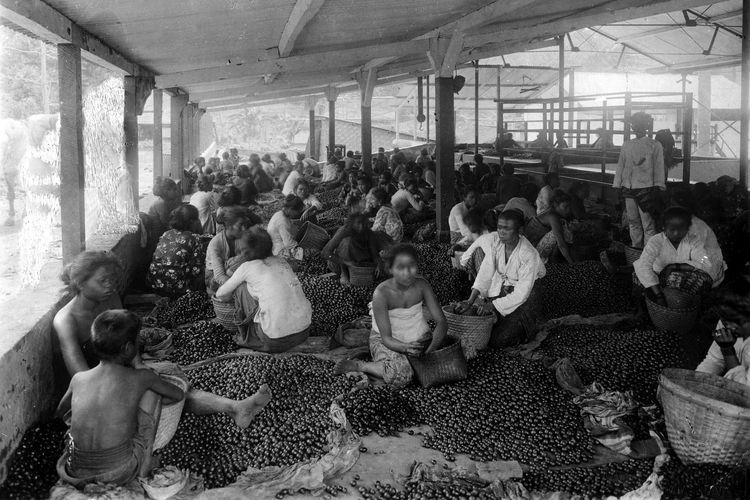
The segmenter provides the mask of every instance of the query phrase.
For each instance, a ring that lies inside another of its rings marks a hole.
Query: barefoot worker
[[[85,372],[99,363],[101,359],[92,342],[91,331],[95,318],[104,311],[123,308],[117,291],[123,277],[122,267],[116,256],[110,252],[86,251],[78,255],[64,270],[62,278],[73,298],[55,315],[53,326],[58,345],[52,348],[56,352],[54,365],[55,371],[55,380],[67,385],[69,378],[80,372]],[[186,410],[192,413],[201,414],[225,413],[231,416],[239,427],[247,428],[255,416],[270,399],[270,394],[263,391],[240,401],[233,400],[200,390],[190,389],[186,396]],[[145,368],[138,355],[132,365]]]

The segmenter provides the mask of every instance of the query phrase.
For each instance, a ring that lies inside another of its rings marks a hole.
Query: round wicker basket
[[[448,324],[448,336],[460,340],[466,359],[473,359],[477,354],[477,352],[486,348],[490,340],[492,328],[496,318],[493,314],[482,316],[466,316],[454,313],[450,311],[450,306],[444,306],[443,311]]]
[[[326,230],[323,228],[308,221],[302,224],[297,234],[298,245],[302,248],[307,249],[322,250],[330,238]]]
[[[455,339],[449,339],[446,346],[423,356],[417,357],[406,355],[418,380],[423,387],[430,387],[443,384],[455,382],[466,378],[468,374],[468,369],[465,357],[460,342]]]
[[[642,249],[638,249],[628,246],[623,246],[627,265],[632,266],[634,262],[639,259],[643,251]]]
[[[229,331],[237,331],[237,325],[235,321],[235,306],[234,301],[228,302],[223,302],[212,296],[212,302],[216,317],[216,321]]]
[[[162,406],[160,418],[157,426],[153,449],[155,450],[160,449],[166,446],[175,434],[185,403],[185,397],[178,402],[168,405]],[[188,389],[188,385],[186,381],[178,377],[164,374],[160,376],[167,381],[179,387],[186,393]]]
[[[672,368],[663,370],[659,378],[658,398],[663,406],[666,426],[670,444],[682,462],[687,464],[711,463],[741,467],[750,467],[750,387],[719,376],[688,370]]]
[[[666,330],[678,332],[688,332],[692,330],[695,324],[700,308],[700,297],[674,288],[664,288],[663,290],[667,303],[669,307],[665,307],[654,302],[646,295],[646,304],[649,315],[654,325],[661,330]]]
[[[372,266],[348,266],[349,274],[349,281],[352,286],[365,287],[374,283],[376,267]]]

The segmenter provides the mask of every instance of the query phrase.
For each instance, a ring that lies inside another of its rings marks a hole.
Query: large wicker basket
[[[308,221],[302,224],[297,234],[298,245],[302,248],[307,249],[322,250],[330,238],[325,229]]]
[[[368,266],[348,266],[349,274],[349,281],[352,286],[364,287],[369,286],[374,283],[376,267],[373,265]]]
[[[465,379],[468,374],[468,369],[465,357],[460,342],[455,339],[449,339],[445,347],[419,357],[407,356],[417,378],[423,387],[430,387],[454,382]]]
[[[216,321],[226,329],[233,332],[237,330],[237,324],[235,320],[235,306],[234,301],[227,302],[219,301],[216,297],[212,297],[212,302],[216,317]]]
[[[491,335],[492,327],[496,319],[494,314],[482,316],[467,316],[453,313],[450,306],[444,306],[443,311],[448,323],[448,336],[460,340],[466,359],[472,359],[476,356],[477,352],[486,348],[489,342]]]
[[[666,301],[669,307],[665,307],[654,302],[646,295],[646,304],[649,315],[654,325],[661,330],[668,330],[682,333],[691,331],[695,324],[700,308],[700,297],[674,288],[663,288]]]
[[[638,249],[628,246],[623,246],[627,265],[632,266],[634,262],[639,259],[643,251],[642,249]]]
[[[670,444],[684,464],[712,463],[740,467],[750,467],[750,387],[719,376],[688,370],[671,368],[663,370],[659,379],[658,398],[663,406],[666,425]]]
[[[155,450],[160,449],[166,446],[175,434],[185,403],[185,396],[181,400],[172,404],[162,406],[159,420],[156,431],[153,448]],[[186,393],[188,389],[188,385],[186,381],[181,378],[174,376],[164,374],[160,376],[167,381],[181,388]]]

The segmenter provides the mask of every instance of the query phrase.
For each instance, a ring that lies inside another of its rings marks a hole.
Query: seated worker
[[[667,209],[662,216],[664,231],[653,236],[649,239],[639,259],[632,265],[639,282],[655,302],[666,307],[667,303],[661,287],[669,285],[697,294],[708,292],[715,283],[717,268],[712,263],[702,241],[696,236],[690,234],[691,216],[690,212],[684,208],[675,206]]]
[[[490,254],[492,245],[497,243],[499,237],[497,231],[497,217],[500,212],[493,209],[487,211],[483,214],[481,222],[484,226],[476,232],[480,234],[462,254],[459,261],[462,268],[466,270],[470,276],[476,276],[486,255]],[[470,224],[474,224],[472,212],[468,216]]]
[[[558,173],[551,172],[544,175],[544,185],[540,190],[535,203],[537,214],[547,212],[550,208],[553,192],[560,187],[560,183]]]
[[[515,149],[522,147],[513,139],[513,134],[508,132],[503,134],[503,138],[500,146],[504,149],[513,148],[517,148]]]
[[[500,179],[501,173],[501,167],[497,164],[493,163],[488,165],[489,172],[479,179],[479,188],[482,194],[483,200],[486,196],[489,199],[495,199],[497,191],[497,184]]]
[[[296,237],[292,219],[300,219],[304,211],[304,205],[301,199],[295,195],[290,195],[285,198],[283,208],[275,213],[269,221],[267,228],[273,242],[273,247],[272,251],[274,256],[280,256],[288,259],[301,260],[305,257],[303,248],[299,247]]]
[[[261,167],[267,174],[268,176],[276,182],[278,178],[279,174],[279,170],[276,164],[268,153],[264,153],[260,160]]]
[[[338,230],[321,251],[321,255],[328,263],[328,268],[338,275],[342,284],[349,284],[349,268],[353,266],[360,267],[374,267],[381,268],[380,252],[388,248],[392,242],[391,238],[385,233],[372,231],[367,216],[360,213],[351,214],[345,224]]]
[[[528,222],[525,234],[531,244],[535,246],[544,263],[550,260],[559,261],[563,258],[569,264],[575,262],[569,246],[573,243],[573,237],[566,220],[570,215],[570,196],[562,190],[555,190],[552,196],[550,207],[544,212],[539,213]]]
[[[226,151],[221,154],[221,160],[219,163],[219,169],[222,173],[233,174],[235,169],[234,163],[230,158],[230,153]]]
[[[309,221],[313,223],[317,223],[317,213],[323,210],[323,205],[316,196],[310,193],[310,185],[308,181],[301,178],[297,185],[295,193],[297,197],[301,199],[304,206],[304,210],[300,218],[301,223]]]
[[[285,196],[292,194],[295,194],[298,183],[303,179],[301,166],[295,166],[288,175],[285,180],[283,184],[282,193]]]
[[[483,155],[476,153],[474,156],[474,167],[473,172],[476,179],[479,180],[481,179],[490,172],[489,167],[484,162]]]
[[[713,334],[714,341],[711,345],[704,360],[697,366],[696,371],[725,377],[741,383],[748,383],[750,376],[748,372],[750,365],[750,345],[747,341],[750,336],[750,270],[745,269],[743,273],[737,276],[716,292],[716,306],[720,319]]]
[[[437,165],[434,160],[430,160],[425,167],[424,174],[424,179],[428,186],[432,188],[436,188],[436,173]]]
[[[274,180],[265,172],[260,164],[260,161],[257,155],[251,155],[249,169],[250,179],[251,179],[256,189],[257,193],[264,193],[272,191],[274,188]]]
[[[538,253],[531,243],[520,233],[524,223],[522,215],[516,211],[509,211],[498,214],[497,226],[498,242],[491,247],[489,255],[485,256],[473,285],[470,297],[463,307],[464,311],[476,303],[484,310],[493,309],[498,319],[493,328],[489,345],[494,348],[499,348],[516,345],[532,339],[536,332],[537,302],[534,290],[535,281],[546,274],[546,269]]]
[[[581,181],[579,181],[574,183],[568,192],[571,200],[570,204],[571,214],[572,218],[580,221],[585,220],[590,218],[586,211],[584,201],[590,196],[590,189],[588,184]]]
[[[526,183],[521,186],[521,191],[520,196],[512,198],[504,205],[500,205],[495,209],[499,211],[512,210],[518,210],[523,213],[526,223],[536,216],[536,209],[534,205],[539,192],[539,187],[533,183]]]
[[[477,207],[473,207],[463,218],[463,223],[467,228],[469,232],[469,235],[460,239],[456,242],[456,246],[462,249],[467,248],[481,236],[487,232],[484,226],[484,212]]]
[[[182,194],[178,186],[171,178],[157,177],[154,183],[153,190],[153,194],[159,198],[153,203],[148,212],[148,215],[152,222],[150,238],[152,238],[154,242],[158,241],[159,237],[168,229],[170,217],[173,210],[182,204]]]
[[[238,258],[239,243],[238,239],[242,232],[259,224],[260,220],[258,216],[241,207],[234,206],[225,208],[222,212],[224,230],[217,233],[209,243],[206,251],[205,282],[207,291],[211,296],[217,290],[220,285],[227,281],[232,272],[238,267],[242,260]]]
[[[383,189],[388,193],[389,199],[398,191],[398,185],[394,184],[392,174],[387,170],[381,173],[379,177],[378,186]]]
[[[174,298],[184,295],[187,291],[192,290],[196,291],[205,289],[204,270],[206,254],[198,234],[202,234],[198,210],[192,205],[182,205],[173,211],[170,221],[170,229],[162,235],[156,248],[147,275],[147,282],[155,293],[162,296]]]
[[[240,159],[239,155],[238,150],[237,148],[230,148],[229,151],[229,159],[231,160],[233,165],[235,169],[239,166]]]
[[[357,185],[358,174],[356,170],[349,170],[346,174],[346,181],[343,185],[341,190],[338,196],[338,204],[341,206],[347,206],[346,201],[352,191],[356,191]]]
[[[391,201],[392,206],[399,214],[404,223],[408,223],[417,222],[429,216],[429,210],[427,206],[421,198],[421,195],[418,190],[418,181],[412,177],[407,177],[400,183],[400,189],[392,196]]]
[[[413,377],[413,371],[406,355],[418,356],[437,350],[443,346],[447,331],[447,322],[439,303],[429,283],[418,275],[419,264],[416,249],[410,245],[400,244],[391,249],[386,262],[392,277],[380,284],[375,290],[371,304],[372,328],[369,344],[372,361],[346,360],[339,361],[334,368],[335,373],[361,372],[384,381],[388,385],[398,388],[404,387],[410,383]],[[432,333],[424,315],[423,306],[426,306],[436,326]]]
[[[186,397],[180,388],[164,380],[151,370],[134,368],[133,363],[138,351],[138,336],[142,322],[136,314],[122,309],[103,311],[94,319],[91,330],[91,346],[100,360],[96,366],[80,371],[72,376],[69,387],[57,410],[61,417],[70,409],[70,428],[66,437],[66,446],[57,464],[57,471],[61,480],[79,488],[88,484],[101,483],[123,486],[139,476],[146,477],[151,469],[151,457],[157,424],[156,415],[160,396],[164,403],[174,403]]]
[[[388,158],[386,157],[384,148],[379,146],[377,155],[373,158],[373,169],[375,174],[380,175],[387,171],[390,173],[389,164]]]
[[[521,180],[514,175],[515,169],[513,165],[508,162],[501,167],[501,175],[497,181],[495,188],[495,192],[497,193],[497,203],[502,205],[507,203],[511,199],[521,196],[521,188],[522,184]]]
[[[291,172],[293,165],[284,152],[280,152],[278,155],[278,161],[279,159],[278,168],[282,171],[287,172]]]
[[[458,170],[460,181],[463,186],[475,186],[478,180],[472,171],[470,163],[462,163]]]
[[[543,149],[552,149],[553,145],[547,138],[547,134],[540,131],[537,135],[536,139],[528,143],[527,148]]]
[[[344,166],[345,170],[350,170],[359,168],[357,166],[356,160],[354,158],[354,152],[350,150],[348,150],[345,157],[344,158]]]
[[[468,226],[464,223],[464,218],[470,210],[477,206],[478,198],[476,187],[468,186],[462,190],[462,201],[451,208],[448,219],[451,236],[451,242],[455,244],[460,240],[466,241],[471,238],[472,233]]]
[[[344,173],[343,165],[339,166],[337,157],[331,156],[328,160],[326,164],[323,168],[322,173],[321,183],[328,183],[332,184],[340,181],[340,177],[343,171]]]
[[[198,211],[201,228],[200,234],[215,234],[216,230],[215,213],[218,207],[217,202],[217,197],[213,190],[213,184],[209,177],[201,174],[198,178],[197,183],[198,187],[198,191],[191,196],[189,204],[195,207]]]
[[[123,309],[118,291],[124,272],[119,260],[111,252],[93,251],[83,251],[65,269],[61,277],[67,288],[66,292],[73,297],[53,318],[53,369],[55,383],[67,386],[71,378],[81,372],[86,372],[99,364],[101,358],[92,337],[92,326],[98,315],[111,309]],[[247,428],[257,414],[270,399],[270,392],[262,388],[254,395],[242,400],[233,400],[211,393],[191,388],[186,395],[186,411],[199,415],[224,413],[233,418],[238,428]],[[122,387],[112,395],[109,404],[114,406],[123,400]],[[132,363],[137,368],[144,367],[139,355]],[[75,442],[85,450],[93,451],[87,443]],[[72,401],[74,422],[76,401],[75,396]],[[103,422],[101,414],[95,414],[96,421]],[[61,405],[60,410],[64,412],[65,408]]]
[[[320,168],[318,164],[314,159],[310,158],[306,158],[305,154],[300,152],[296,154],[297,160],[296,165],[300,165],[302,168],[302,172],[304,176],[313,177],[320,177],[321,173]]]
[[[344,206],[349,208],[351,213],[363,213],[366,209],[366,197],[372,188],[372,178],[364,174],[361,174],[357,176],[355,188],[348,191],[346,198],[344,202]]]
[[[272,255],[273,243],[269,234],[265,230],[245,231],[240,238],[240,251],[245,257],[245,261],[217,291],[217,299],[224,301],[234,301],[237,308],[236,315],[239,331],[234,341],[240,346],[263,352],[275,353],[284,352],[308,339],[312,315],[312,308],[304,293],[297,277],[285,259]]]
[[[427,148],[422,148],[419,155],[416,160],[417,165],[421,166],[421,167],[426,170],[428,162],[433,160],[432,159]]]
[[[372,226],[372,231],[385,233],[395,242],[400,242],[403,238],[403,223],[398,213],[393,208],[390,203],[390,197],[382,186],[372,190],[367,197],[367,213],[375,213],[374,220]]]
[[[242,195],[239,189],[236,186],[230,185],[224,187],[219,194],[217,204],[218,206],[215,217],[216,223],[216,234],[224,230],[224,212],[230,207],[241,207]]]

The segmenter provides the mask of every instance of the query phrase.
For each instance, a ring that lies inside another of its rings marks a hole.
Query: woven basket
[[[216,317],[216,321],[226,329],[233,332],[237,330],[237,325],[235,321],[235,306],[234,301],[228,302],[223,302],[212,296],[212,302]]]
[[[169,405],[162,406],[160,418],[157,426],[153,449],[155,450],[160,449],[166,446],[172,438],[176,432],[185,402],[185,396],[179,401]],[[188,389],[188,385],[186,381],[178,377],[164,374],[160,376],[167,381],[181,388],[186,393]]]
[[[741,467],[750,467],[750,387],[719,376],[688,370],[671,368],[663,370],[659,378],[658,398],[663,406],[666,425],[670,444],[682,462],[687,464],[711,463]]]
[[[476,356],[477,352],[486,348],[489,342],[491,335],[492,327],[495,321],[495,315],[493,314],[482,316],[467,316],[456,314],[450,311],[451,306],[444,306],[443,311],[448,323],[448,336],[460,340],[466,359],[472,359]]]
[[[628,266],[632,266],[634,262],[639,259],[643,251],[642,249],[638,249],[628,246],[623,246],[626,260]]]
[[[700,297],[688,293],[674,288],[664,288],[663,290],[668,307],[662,306],[652,301],[647,294],[646,299],[646,304],[651,320],[656,327],[662,330],[668,330],[682,333],[691,331],[695,324],[700,308]]]
[[[458,269],[462,269],[462,267],[460,261],[461,258],[465,252],[463,251],[455,251],[453,256],[451,258],[451,263],[453,268]]]
[[[468,374],[468,369],[465,357],[460,342],[455,339],[448,339],[449,344],[442,348],[420,357],[407,356],[418,380],[423,387],[430,387],[443,384],[455,382],[466,378]]]
[[[376,266],[348,266],[349,274],[349,281],[352,286],[365,287],[374,283]]]
[[[308,221],[301,226],[297,234],[297,238],[298,244],[301,248],[308,249],[322,250],[330,238],[325,229]]]

